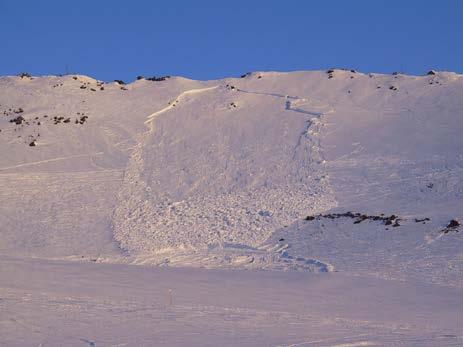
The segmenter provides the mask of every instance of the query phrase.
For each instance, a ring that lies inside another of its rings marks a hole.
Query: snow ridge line
[[[253,94],[273,97],[280,98],[284,98],[286,101],[285,109],[307,114],[315,116],[321,116],[332,113],[334,112],[334,108],[329,104],[313,105],[314,107],[319,108],[329,108],[329,110],[322,112],[313,112],[295,108],[293,106],[297,107],[311,103],[311,101],[322,102],[321,100],[314,97],[303,97],[287,95],[280,94],[276,93],[262,92],[252,91],[240,89],[238,87],[237,92],[248,94]]]
[[[146,124],[150,124],[155,117],[174,108],[175,106],[183,96],[187,95],[200,93],[218,88],[219,86],[220,85],[216,85],[216,86],[204,88],[194,89],[188,90],[183,92],[176,97],[174,102],[172,102],[167,106],[164,108],[149,115],[144,123]]]

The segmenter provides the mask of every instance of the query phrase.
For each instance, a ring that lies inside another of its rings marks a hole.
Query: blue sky
[[[180,75],[198,79],[209,79],[239,75],[247,71],[264,70],[277,70],[281,71],[327,69],[333,67],[353,68],[365,72],[388,72],[399,71],[411,74],[422,74],[431,69],[463,72],[463,1],[392,0],[322,1],[227,0],[155,1],[118,0],[40,1],[0,0],[0,75],[14,74],[23,71],[39,74],[81,73],[105,80],[121,79],[132,80],[138,75]]]

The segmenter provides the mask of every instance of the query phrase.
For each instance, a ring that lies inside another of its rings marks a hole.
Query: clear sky
[[[390,72],[397,71],[413,74],[422,74],[431,68],[463,73],[463,1],[455,0],[355,0],[349,1],[233,0],[150,1],[146,0],[80,0],[76,1],[58,0],[0,0],[0,75],[15,74],[25,71],[35,74],[81,73],[105,80],[132,80],[138,75],[180,75],[197,79],[208,79],[239,75],[247,71],[266,70],[284,71],[325,69],[333,67],[353,68],[365,72]]]

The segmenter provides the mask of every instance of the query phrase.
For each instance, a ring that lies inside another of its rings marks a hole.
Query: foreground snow
[[[411,282],[402,283],[340,273],[324,274],[308,274],[293,272],[269,272],[155,268],[123,265],[72,263],[68,262],[9,258],[1,257],[0,278],[5,279],[0,288],[0,334],[4,346],[288,346],[461,346],[463,342],[461,315],[463,290]]]
[[[463,80],[459,74],[445,72],[424,76],[365,74],[344,69],[327,72],[253,73],[242,78],[211,81],[196,81],[175,77],[162,81],[140,80],[130,84],[104,83],[85,76],[0,77],[0,258],[0,303],[2,307],[0,334],[5,345],[151,345],[154,340],[169,345],[259,345],[330,346],[395,345],[404,340],[406,345],[461,345],[459,331],[463,330],[456,312],[461,311],[463,280],[462,227],[447,228],[450,221],[463,219],[463,121]],[[126,264],[170,267],[166,269],[135,267]]]

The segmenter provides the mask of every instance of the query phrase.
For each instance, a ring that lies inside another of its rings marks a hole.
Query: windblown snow
[[[349,69],[293,73],[257,72],[223,80],[197,81],[177,77],[155,80],[141,79],[129,84],[102,82],[86,76],[0,77],[0,256],[70,261],[226,269],[289,270],[312,272],[335,272],[384,280],[414,281],[461,290],[463,286],[463,183],[463,76],[448,72],[433,72],[424,76],[364,74]],[[330,345],[307,340],[287,345]],[[361,346],[352,342],[339,340],[332,346]]]

